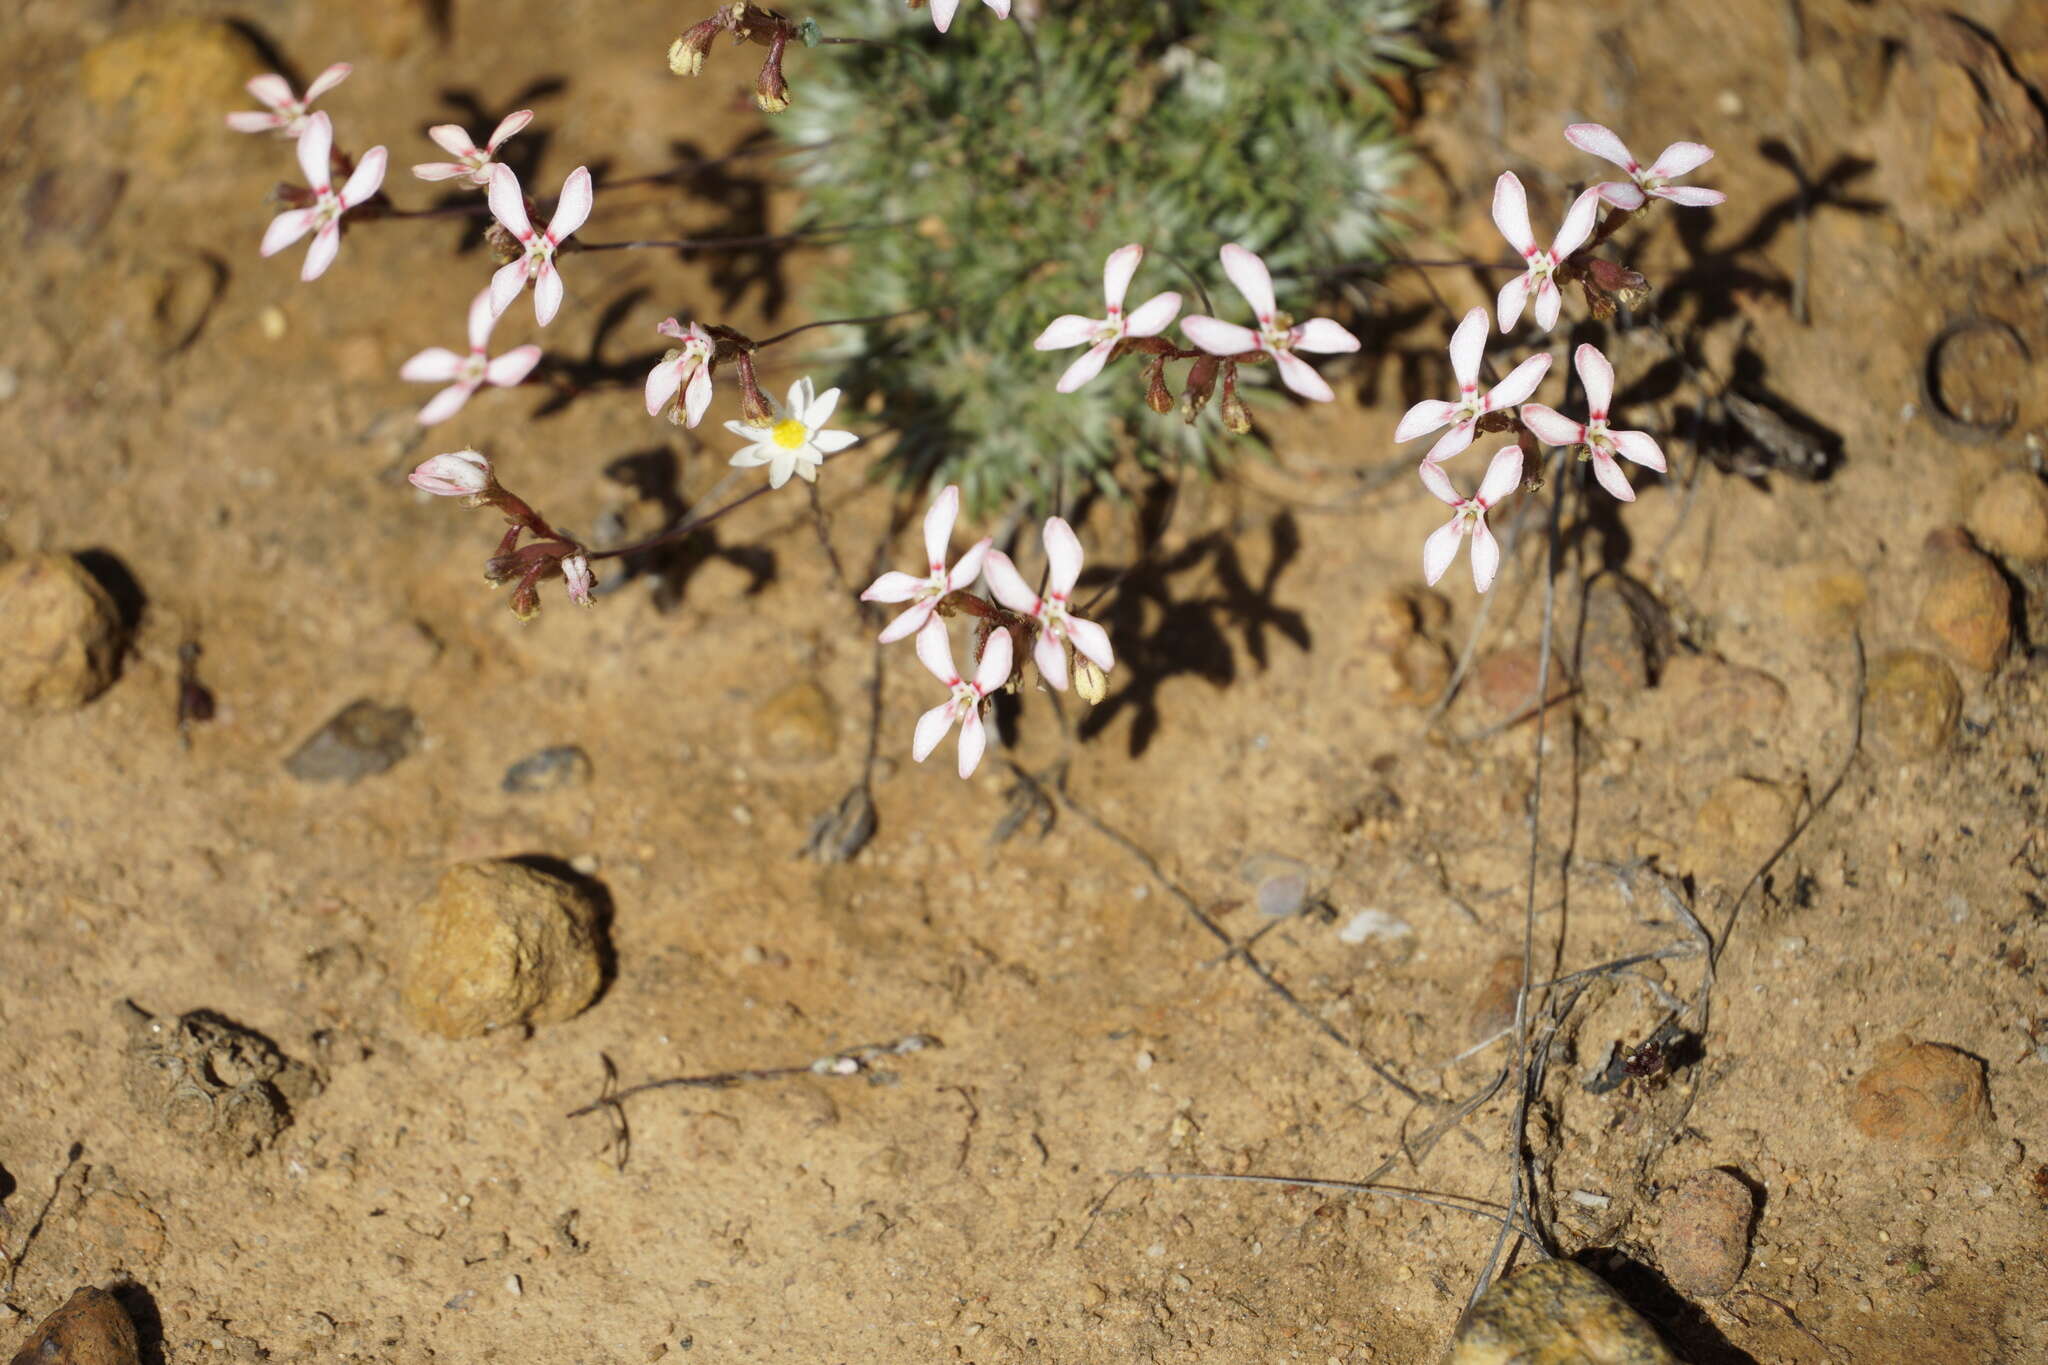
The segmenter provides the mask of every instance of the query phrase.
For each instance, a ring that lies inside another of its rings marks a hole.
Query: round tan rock
[[[246,35],[226,21],[182,17],[129,28],[88,49],[80,58],[79,77],[84,95],[125,139],[130,139],[146,176],[170,176],[189,156],[227,141],[221,121],[225,111],[259,107],[242,87],[248,79],[269,69],[260,51]]]
[[[1540,644],[1524,644],[1495,650],[1480,659],[1474,670],[1474,685],[1480,696],[1495,713],[1504,718],[1533,717],[1538,709],[1538,686],[1544,677]],[[1547,689],[1552,704],[1569,693],[1571,686],[1561,651],[1553,649],[1548,665]]]
[[[50,713],[78,708],[104,690],[115,678],[123,639],[123,629],[118,610],[109,594],[74,557],[47,553],[29,556],[0,565],[0,704],[25,713]]]
[[[1369,687],[1384,702],[1394,705],[1421,707],[1433,704],[1443,695],[1452,671],[1452,661],[1445,646],[1420,635],[1414,635],[1398,645],[1385,650],[1376,650],[1364,656],[1361,666]]]
[[[1737,883],[1747,878],[1789,837],[1796,819],[1796,798],[1788,789],[1760,780],[1735,776],[1716,784],[1696,815],[1690,840],[1683,853],[1684,868],[1700,875]]]
[[[1983,489],[1973,503],[1967,519],[1968,528],[1981,545],[1997,555],[2032,563],[2048,560],[2048,486],[2030,472],[2015,469],[1997,476]]]
[[[1678,1186],[1664,1212],[1657,1243],[1658,1264],[1675,1290],[1691,1298],[1719,1297],[1733,1290],[1746,1266],[1755,1211],[1754,1193],[1740,1178],[1719,1168],[1697,1170]]]
[[[13,1357],[14,1365],[139,1365],[139,1336],[131,1318],[113,1294],[93,1286],[79,1287],[63,1305],[46,1317]]]
[[[1977,1060],[1953,1048],[1900,1036],[1879,1047],[1873,1066],[1859,1081],[1851,1108],[1851,1121],[1866,1137],[1903,1146],[1925,1155],[1944,1156],[1961,1151],[1984,1134],[1990,1111],[1982,1066]]]
[[[1920,625],[1952,659],[1981,673],[1995,670],[2011,640],[2011,591],[2004,577],[1988,558],[1971,548],[1931,537],[1929,573],[1919,612]]]
[[[1572,1261],[1557,1259],[1536,1264],[1492,1285],[1473,1308],[1454,1339],[1445,1365],[1680,1365],[1652,1327],[1592,1272]]]
[[[1893,650],[1874,662],[1867,681],[1865,699],[1865,722],[1872,734],[1898,758],[1917,758],[1938,754],[1946,748],[1958,722],[1962,700],[1962,690],[1951,667],[1931,651]]]
[[[791,762],[813,762],[830,756],[838,739],[838,718],[830,697],[815,682],[807,681],[795,682],[762,702],[756,709],[751,729],[758,752],[765,758]]]
[[[419,1028],[448,1038],[468,1038],[514,1024],[545,1024],[573,1018],[595,998],[603,978],[599,904],[583,889],[563,879],[514,862],[491,860],[455,865],[445,873],[435,894],[416,909],[416,935],[404,964],[400,1003]]]

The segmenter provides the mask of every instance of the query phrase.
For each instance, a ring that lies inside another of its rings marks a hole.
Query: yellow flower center
[[[787,450],[794,450],[805,444],[808,434],[806,427],[800,420],[793,418],[785,418],[775,423],[770,432],[771,439],[778,446]]]

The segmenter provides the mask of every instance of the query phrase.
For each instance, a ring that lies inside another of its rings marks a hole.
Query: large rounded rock
[[[1946,748],[1959,720],[1963,693],[1951,667],[1932,652],[1907,649],[1892,651],[1879,658],[1871,668],[1865,690],[1864,719],[1876,738],[1898,758],[1918,758],[1937,754]]]
[[[1680,1365],[1651,1327],[1595,1274],[1572,1261],[1557,1259],[1536,1264],[1491,1286],[1472,1309],[1454,1339],[1446,1365]]]
[[[1899,1037],[1879,1047],[1874,1065],[1859,1080],[1851,1110],[1852,1123],[1866,1136],[1936,1157],[1958,1153],[1985,1133],[1990,1112],[1982,1064],[1954,1048]]]
[[[507,1025],[553,1023],[573,1017],[595,999],[603,978],[600,908],[594,896],[568,881],[515,862],[488,860],[450,867],[433,896],[416,909],[416,935],[404,963],[401,1003],[410,1019],[423,1030],[451,1038],[470,1038]]]
[[[124,636],[120,614],[111,596],[77,559],[65,554],[27,556],[0,566],[0,703],[18,711],[45,713],[76,709],[104,690],[115,678]]]
[[[14,1365],[137,1365],[140,1359],[138,1334],[131,1318],[113,1294],[92,1285],[78,1288],[63,1305],[46,1317],[13,1358]]]
[[[1734,1289],[1747,1263],[1755,1206],[1754,1194],[1743,1180],[1725,1170],[1710,1168],[1695,1172],[1678,1186],[1663,1214],[1657,1245],[1658,1263],[1672,1287],[1689,1298],[1718,1297]]]
[[[1952,659],[1979,672],[1992,672],[2006,653],[2012,635],[2012,599],[2009,585],[1994,563],[1971,546],[1961,531],[1942,531],[1928,537],[1929,570],[1919,612],[1920,625]]]
[[[1990,552],[2027,563],[2048,560],[2048,485],[2026,470],[2011,470],[1991,480],[1972,503],[1967,522],[1970,531]]]

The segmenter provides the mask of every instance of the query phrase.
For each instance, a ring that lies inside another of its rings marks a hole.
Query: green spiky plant
[[[1037,18],[1003,23],[974,6],[941,38],[901,0],[824,0],[816,14],[825,30],[891,40],[806,63],[792,109],[776,125],[789,140],[817,148],[797,159],[812,222],[862,225],[817,277],[811,301],[819,315],[920,314],[868,329],[836,378],[857,398],[879,394],[882,417],[900,431],[894,462],[906,482],[957,481],[971,506],[1042,505],[1083,480],[1109,489],[1120,458],[1149,463],[1176,456],[1203,468],[1226,456],[1231,439],[1212,413],[1191,424],[1147,409],[1138,361],[1123,360],[1077,394],[1052,388],[1069,357],[1033,352],[1033,338],[1058,313],[1099,313],[1103,258],[1120,244],[1142,242],[1149,251],[1130,298],[1179,289],[1185,310],[1246,320],[1215,262],[1218,246],[1233,239],[1264,255],[1298,313],[1321,291],[1310,271],[1377,258],[1394,235],[1385,214],[1406,160],[1376,76],[1427,60],[1417,41],[1420,0],[1275,5],[1269,0],[1047,0]],[[1270,368],[1253,366],[1245,380],[1269,384]]]

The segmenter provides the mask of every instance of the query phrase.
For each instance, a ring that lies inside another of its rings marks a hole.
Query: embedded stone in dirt
[[[1746,1266],[1755,1208],[1753,1191],[1738,1177],[1722,1169],[1710,1168],[1695,1172],[1679,1185],[1664,1213],[1657,1243],[1658,1265],[1674,1289],[1690,1298],[1717,1297],[1732,1291]]]
[[[1733,777],[1716,784],[1696,814],[1691,836],[1681,856],[1686,871],[1737,883],[1747,878],[1790,837],[1796,818],[1797,798],[1785,788],[1757,779]]]
[[[1832,636],[1846,635],[1856,624],[1868,600],[1868,588],[1863,576],[1851,568],[1836,565],[1811,564],[1795,567],[1787,572],[1781,592],[1781,604],[1788,621],[1799,629]]]
[[[1514,1026],[1517,997],[1520,991],[1523,961],[1519,953],[1501,955],[1492,963],[1468,1012],[1466,1033],[1470,1044],[1480,1043]]]
[[[511,794],[539,794],[589,782],[593,769],[592,760],[580,746],[560,745],[542,749],[508,766],[501,783],[502,790]]]
[[[1442,644],[1421,635],[1413,635],[1389,649],[1370,652],[1361,661],[1368,687],[1387,704],[1420,707],[1432,705],[1442,696],[1452,672],[1452,662],[1448,651]]]
[[[1919,613],[1919,624],[1953,660],[1980,672],[1992,672],[2005,654],[2011,638],[2011,591],[1999,568],[1971,546],[1962,531],[1939,531],[1928,537],[1929,568]]]
[[[139,1365],[139,1336],[130,1317],[113,1294],[93,1286],[79,1287],[64,1304],[45,1318],[12,1358],[12,1365]]]
[[[256,45],[231,23],[193,18],[175,19],[131,28],[88,49],[79,60],[80,83],[87,100],[104,115],[104,125],[132,140],[143,177],[158,180],[174,177],[205,144],[225,144],[223,115],[232,109],[257,107],[242,85],[268,67]]]
[[[358,699],[338,712],[286,759],[286,770],[299,781],[351,783],[385,771],[411,752],[419,733],[414,713],[403,706],[387,707],[368,699]]]
[[[838,725],[835,709],[829,697],[816,683],[806,680],[790,685],[761,703],[755,710],[752,730],[759,753],[765,758],[792,761],[816,761],[829,756],[836,745]]]
[[[434,895],[417,908],[415,937],[404,965],[400,1001],[414,1025],[447,1038],[470,1038],[513,1024],[544,1024],[566,1020],[581,1012],[596,997],[604,976],[599,904],[591,893],[567,880],[512,861],[490,860],[455,865],[445,872]]]
[[[1595,1274],[1572,1260],[1554,1259],[1536,1264],[1492,1285],[1473,1307],[1454,1339],[1445,1365],[1680,1365],[1652,1327]]]
[[[1480,695],[1493,710],[1504,718],[1533,715],[1538,708],[1538,690],[1542,663],[1540,645],[1526,644],[1493,651],[1479,661],[1474,671],[1474,681]],[[1571,689],[1561,651],[1553,648],[1549,662],[1548,693],[1552,705]]]
[[[1915,1041],[1902,1035],[1879,1047],[1873,1067],[1859,1080],[1850,1114],[1855,1127],[1867,1137],[1906,1146],[1928,1155],[1949,1155],[1963,1150],[1984,1133],[1990,1113],[1982,1063],[1951,1047]]]
[[[1587,585],[1583,610],[1583,630],[1559,636],[1576,650],[1577,674],[1588,689],[1603,688],[1633,691],[1648,685],[1671,653],[1675,643],[1675,631],[1667,611],[1647,586],[1615,572],[1602,572]]]
[[[1936,754],[1945,749],[1961,715],[1962,690],[1950,666],[1940,657],[1928,651],[1907,649],[1890,651],[1873,664],[1865,687],[1865,722],[1873,734],[1897,757],[1916,758]]]
[[[1779,724],[1788,701],[1784,684],[1766,672],[1734,664],[1708,654],[1680,654],[1671,659],[1661,681],[1661,689],[1669,694],[1675,715],[1683,719],[1672,728],[1672,741],[1679,751],[1689,754],[1753,748],[1764,742]]]
[[[0,704],[27,713],[52,713],[78,708],[103,691],[115,678],[125,633],[119,611],[110,594],[75,557],[59,554],[31,555],[0,565]]]
[[[245,1157],[262,1150],[291,1122],[293,1107],[320,1093],[320,1080],[307,1066],[287,1059],[269,1039],[210,1011],[200,1010],[176,1017],[154,1016],[125,1000],[118,1010],[129,1031],[125,1076],[129,1095],[148,1117],[154,1118],[203,1153],[217,1157]]]
[[[2048,486],[2028,470],[2012,470],[1995,477],[1975,498],[1967,519],[1968,528],[1979,543],[1994,554],[2030,563],[2048,560]]]

